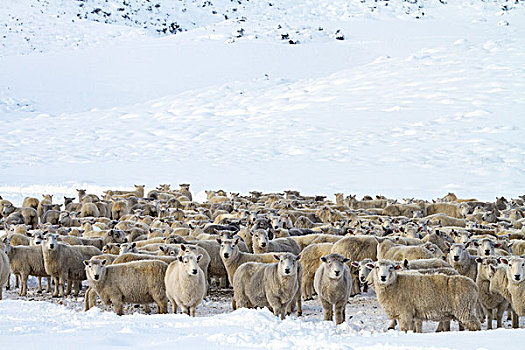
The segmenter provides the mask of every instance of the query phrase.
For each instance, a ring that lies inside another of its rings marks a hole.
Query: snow
[[[20,204],[25,196],[75,195],[77,187],[99,194],[107,188],[132,188],[132,184],[190,183],[198,201],[206,199],[202,190],[222,188],[232,192],[298,190],[310,194],[354,193],[431,199],[454,190],[460,197],[493,200],[496,195],[513,196],[525,193],[525,145],[523,119],[525,108],[525,29],[523,2],[463,0],[452,1],[292,0],[269,1],[189,0],[3,0],[0,9],[0,196]],[[388,320],[370,296],[364,304],[349,306],[354,319],[339,327],[321,321],[318,301],[307,304],[305,318],[279,321],[265,311],[241,310],[231,313],[226,300],[206,302],[196,320],[179,315],[129,315],[120,318],[109,312],[79,312],[81,300],[66,307],[41,301],[17,301],[14,294],[0,304],[0,335],[10,343],[26,342],[28,348],[76,344],[81,348],[126,346],[141,347],[247,347],[455,349],[517,348],[522,332],[508,329],[487,332],[419,335],[383,332]]]

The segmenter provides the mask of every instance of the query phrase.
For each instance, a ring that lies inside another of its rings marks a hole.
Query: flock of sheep
[[[89,310],[99,299],[122,316],[125,304],[139,304],[149,313],[151,303],[157,304],[159,313],[168,313],[168,305],[192,316],[213,283],[223,288],[233,287],[232,309],[266,307],[282,319],[292,313],[302,314],[302,301],[317,297],[323,308],[324,319],[340,324],[346,320],[345,309],[349,298],[372,288],[391,322],[390,327],[421,332],[423,321],[440,322],[436,331],[448,331],[452,320],[459,322],[459,329],[481,330],[481,319],[492,330],[494,318],[500,328],[506,311],[515,328],[519,328],[519,316],[525,316],[525,204],[525,195],[509,200],[502,197],[493,202],[484,202],[473,199],[459,199],[452,193],[431,202],[406,198],[402,204],[382,196],[358,198],[337,193],[334,202],[323,196],[304,196],[295,190],[278,193],[250,192],[249,197],[222,191],[208,191],[205,203],[194,202],[188,184],[181,184],[179,189],[171,189],[169,185],[161,185],[145,195],[144,186],[136,186],[134,191],[106,191],[102,197],[78,189],[78,200],[64,196],[64,204],[54,204],[52,195],[44,195],[42,199],[27,197],[20,208],[0,197],[0,300],[3,287],[11,288],[10,274],[14,274],[22,296],[27,294],[28,276],[38,277],[38,293],[42,292],[42,277],[47,279],[47,291],[54,296],[80,295],[84,279],[90,284],[85,293],[85,309]]]

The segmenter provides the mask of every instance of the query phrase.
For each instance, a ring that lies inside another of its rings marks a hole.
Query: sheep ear
[[[186,251],[186,245],[185,247],[182,243],[180,246],[180,247],[182,251]]]
[[[324,256],[320,258],[321,261],[326,263],[327,261],[326,256],[325,258]]]
[[[346,263],[350,261],[350,259],[345,257],[344,259],[343,257],[343,263]]]
[[[217,238],[216,240],[218,244],[222,244],[222,242],[221,238]]]
[[[178,258],[177,258],[179,262],[182,262],[183,260],[182,256],[178,256]]]
[[[490,265],[490,267],[493,273],[494,272],[496,271],[496,267],[494,265]]]
[[[197,256],[197,262],[199,262],[203,256],[204,255],[200,254]]]
[[[164,246],[160,245],[162,246],[159,246],[159,248],[162,252],[166,253],[168,249],[168,247]]]
[[[448,249],[449,248],[450,250],[451,244],[450,243],[445,241],[446,242],[444,242]]]
[[[493,245],[495,246],[493,247],[497,248],[501,247],[502,244],[501,243],[497,243]]]
[[[474,260],[478,263],[482,263],[483,259],[480,257],[478,257]]]
[[[104,266],[106,265],[107,261],[105,258],[103,261],[102,259],[101,265]]]
[[[300,254],[296,257],[295,261],[299,261],[301,259],[301,255]]]
[[[499,260],[500,262],[506,265],[508,265],[508,259],[506,258],[500,257]]]
[[[479,243],[476,241],[474,242],[473,243],[475,247],[479,247]]]
[[[237,235],[234,239],[234,243],[235,245],[239,244],[240,240],[240,237],[238,236]]]
[[[359,262],[355,261],[352,261],[351,266],[355,268],[359,267]]]
[[[401,266],[400,265],[397,265],[393,266],[393,269],[396,270],[400,270],[401,268]]]
[[[131,248],[135,248],[136,246],[136,242],[134,242],[131,244]]]
[[[376,266],[372,263],[368,263],[366,264],[367,268],[372,269]]]
[[[405,258],[403,262],[403,266],[407,269],[409,268],[409,261]]]
[[[89,266],[89,260],[84,260],[83,262],[85,266]]]
[[[276,254],[273,255],[274,259],[275,259],[279,261],[280,260],[280,256]]]

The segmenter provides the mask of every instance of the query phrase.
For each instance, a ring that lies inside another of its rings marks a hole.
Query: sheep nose
[[[363,284],[365,282],[365,278],[364,277],[360,277],[360,280]]]
[[[192,272],[195,276],[196,275],[198,271],[197,269],[193,269]]]
[[[261,247],[265,247],[266,245],[266,244],[264,241],[262,244],[261,242]]]
[[[488,255],[486,256],[490,255],[490,250],[485,250],[485,255]]]
[[[227,253],[222,254],[224,255],[224,258],[229,258],[229,254]]]
[[[290,273],[290,269],[288,267],[286,270],[285,268],[285,273],[288,274]]]
[[[521,279],[521,275],[514,275],[515,280],[518,281]]]
[[[335,276],[339,276],[340,272],[341,271],[335,270],[337,271],[334,271]]]
[[[380,279],[381,277],[381,281],[385,282],[386,280],[386,276],[381,276]]]
[[[100,276],[97,274],[95,276],[94,274],[94,279],[97,280],[98,280]]]
[[[50,244],[50,249],[54,249],[54,245],[52,244]]]
[[[454,261],[459,261],[459,256],[454,256]]]

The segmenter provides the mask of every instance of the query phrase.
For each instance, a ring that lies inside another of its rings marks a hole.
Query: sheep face
[[[3,206],[2,211],[3,216],[6,217],[11,214],[11,213],[15,211],[15,208],[13,204],[9,203]]]
[[[345,267],[345,263],[349,261],[349,259],[344,257],[339,254],[330,254],[319,259],[325,264],[328,271],[328,277],[331,279],[339,279],[343,277]]]
[[[269,240],[267,232],[264,230],[256,230],[253,234],[253,235],[252,239],[254,244],[261,248],[264,248],[268,246]]]
[[[46,249],[52,251],[58,248],[58,234],[47,234],[44,239],[43,241],[43,245],[45,248]]]
[[[466,247],[462,244],[456,243],[451,246],[449,256],[452,262],[458,262],[466,260],[468,257],[468,252]]]
[[[525,259],[523,258],[516,257],[509,259],[501,258],[500,261],[508,265],[507,269],[507,273],[508,279],[510,283],[514,283],[516,284],[522,282],[525,278]]]
[[[380,285],[386,286],[392,284],[396,280],[397,276],[397,270],[401,269],[400,265],[393,263],[389,261],[380,261],[372,265],[374,269],[375,277],[375,281]]]
[[[478,255],[483,256],[488,256],[495,255],[495,247],[499,247],[500,245],[499,243],[495,243],[495,242],[489,239],[485,238],[478,242],[474,242],[474,244],[478,249]]]
[[[44,236],[43,232],[39,231],[33,234],[30,241],[30,245],[38,245],[42,244],[43,240],[44,240]]]
[[[359,281],[363,284],[365,284],[370,273],[372,269],[367,265],[372,263],[372,259],[366,259],[362,261],[356,261],[352,262],[352,266],[358,269],[358,271]]]
[[[217,240],[220,245],[221,245],[220,252],[220,256],[225,259],[230,259],[234,257],[239,250],[238,251],[237,244],[239,243],[239,239],[237,238],[235,239],[219,239]]]
[[[167,256],[177,257],[179,254],[179,249],[175,248],[176,247],[164,246],[159,246],[159,248],[162,253],[163,254]]]
[[[478,264],[478,275],[484,279],[486,280],[490,280],[498,264],[498,260],[496,258],[490,257],[479,257],[475,259]]]
[[[284,276],[291,276],[296,274],[297,272],[297,262],[300,258],[300,256],[296,256],[292,254],[288,253],[283,254],[279,255],[274,255],[274,259],[278,260],[278,268],[279,274],[283,275]]]
[[[107,261],[105,259],[101,261],[99,260],[89,260],[84,261],[86,274],[88,278],[92,280],[97,281],[103,280],[106,274],[106,265]]]
[[[131,243],[125,243],[120,245],[119,251],[119,255],[122,255],[128,253],[137,253],[136,244],[135,242]]]
[[[124,231],[113,229],[111,229],[108,233],[109,236],[112,237],[114,242],[117,243],[127,243],[127,241],[128,241]]]
[[[196,255],[192,253],[188,252],[187,252],[178,257],[178,262],[182,264],[184,270],[188,275],[192,276],[197,275],[198,271],[199,268],[198,263],[202,257],[202,254]]]

